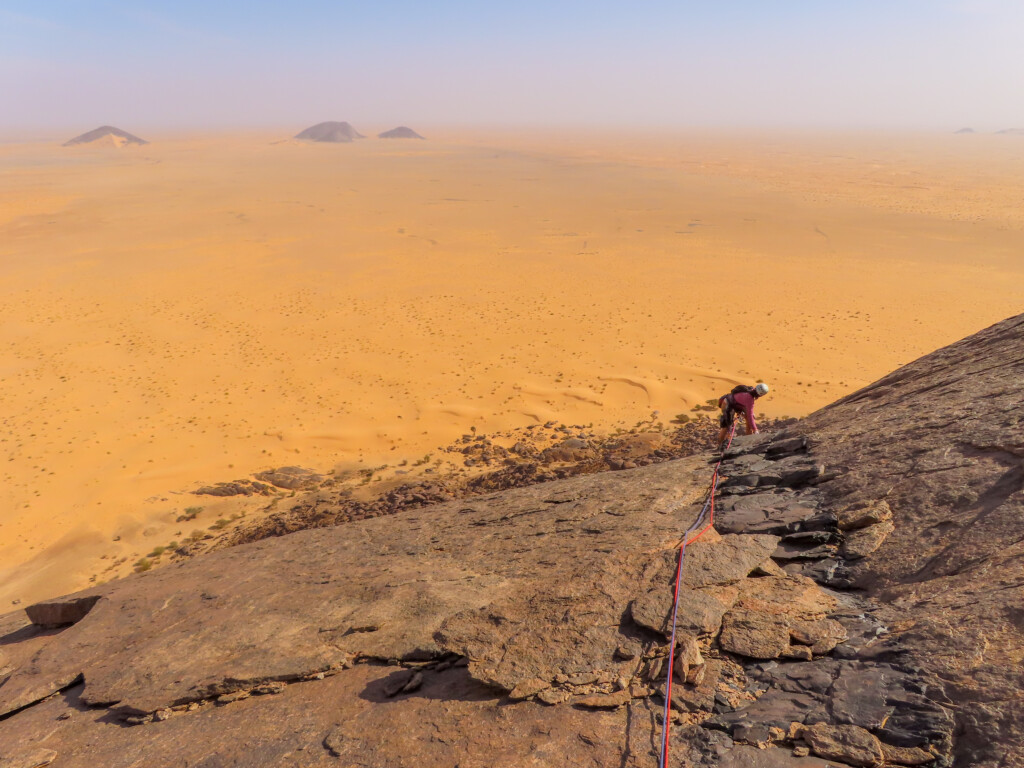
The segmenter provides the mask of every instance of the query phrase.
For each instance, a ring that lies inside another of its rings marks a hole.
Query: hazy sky
[[[712,126],[731,125],[997,129],[1024,125],[1024,0],[562,0],[423,0],[362,0],[121,2],[113,0],[0,0],[0,130],[87,128],[109,122],[130,130],[243,126],[303,127],[318,120],[347,119],[358,125],[481,123]]]

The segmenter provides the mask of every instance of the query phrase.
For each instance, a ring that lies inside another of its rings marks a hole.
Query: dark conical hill
[[[129,144],[142,145],[148,144],[148,142],[134,135],[113,126],[105,125],[82,134],[66,142],[63,146],[72,146],[97,142],[108,138],[112,139],[114,144],[121,146]]]
[[[424,137],[412,129],[405,126],[400,126],[393,129],[378,134],[378,138],[384,138],[389,139],[394,138],[417,139],[424,139]]]
[[[347,122],[328,121],[317,124],[306,129],[295,136],[296,139],[332,143],[347,143],[357,139],[366,137],[357,131]]]

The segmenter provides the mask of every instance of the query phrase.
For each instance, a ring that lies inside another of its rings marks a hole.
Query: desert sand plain
[[[556,419],[610,430],[659,413],[666,421],[741,382],[764,379],[774,386],[762,409],[769,415],[804,415],[905,362],[1016,312],[1024,305],[1024,138],[1012,136],[734,135],[426,131],[428,142],[367,141],[338,145],[278,141],[290,132],[179,137],[141,134],[153,143],[140,147],[60,147],[60,141],[0,144],[0,481],[0,608],[80,588],[117,558],[133,559],[180,534],[182,509],[209,502],[188,493],[200,485],[290,463],[322,470],[416,459],[474,427],[482,433]]]

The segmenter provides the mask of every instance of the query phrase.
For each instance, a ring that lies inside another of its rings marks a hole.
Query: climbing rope
[[[679,549],[675,581],[672,616],[672,627],[668,658],[668,668],[665,692],[665,705],[663,721],[663,735],[659,768],[668,768],[670,725],[670,717],[674,659],[676,640],[679,593],[684,559],[687,546],[701,537],[714,524],[714,500],[719,477],[719,470],[726,451],[731,445],[735,431],[735,423],[728,434],[728,440],[716,465],[705,501],[700,513],[694,522],[684,533]]]

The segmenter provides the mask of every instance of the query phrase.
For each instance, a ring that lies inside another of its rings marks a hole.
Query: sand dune
[[[33,144],[0,146],[0,396],[4,402],[0,499],[0,604],[68,591],[192,529],[175,522],[185,508],[202,503],[208,520],[233,512],[241,502],[198,500],[186,491],[284,463],[325,469],[419,457],[471,428],[490,431],[555,419],[609,429],[660,413],[670,419],[741,381],[768,380],[774,388],[763,409],[771,415],[803,415],[910,359],[1021,309],[1024,265],[1024,145],[991,137],[770,138],[447,135],[435,130],[429,143],[360,142],[340,153],[318,143],[273,143],[279,136],[169,137],[129,153],[79,153]]]

